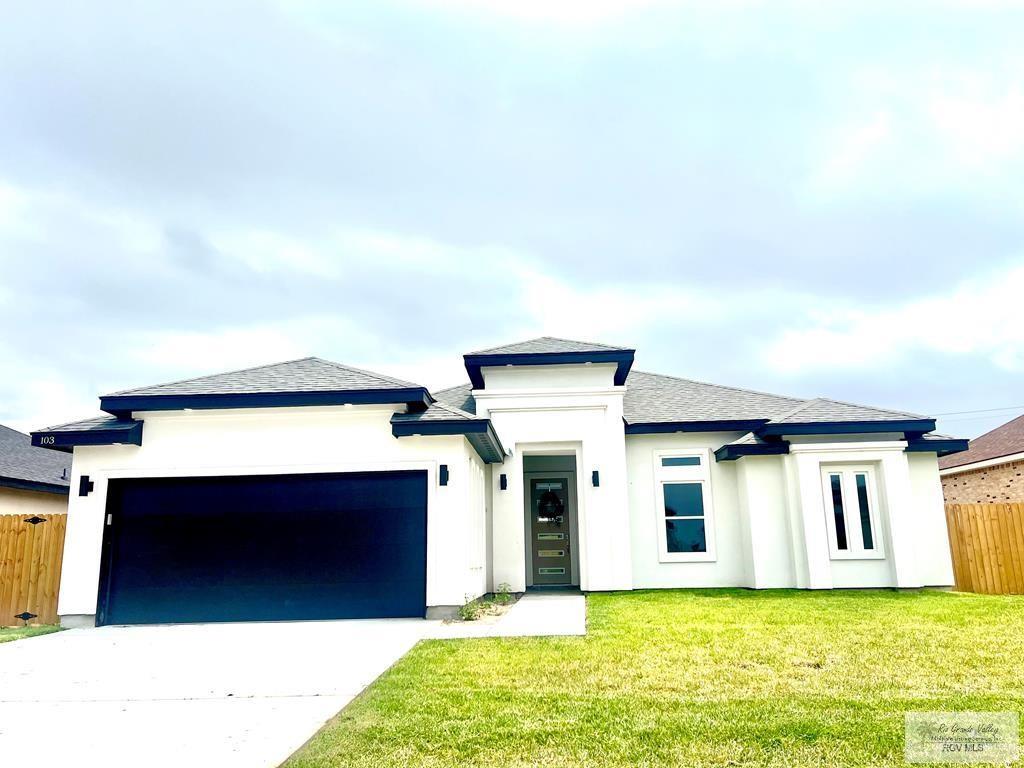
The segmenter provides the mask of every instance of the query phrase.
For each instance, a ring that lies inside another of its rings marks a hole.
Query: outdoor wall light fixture
[[[449,472],[448,465],[442,463],[439,470],[439,484],[442,486],[447,486],[449,481]]]
[[[499,487],[501,491],[507,490],[508,485],[507,476],[506,474],[500,474],[499,481]]]
[[[599,471],[595,468],[592,472],[592,483],[593,487],[600,487],[600,482]]]

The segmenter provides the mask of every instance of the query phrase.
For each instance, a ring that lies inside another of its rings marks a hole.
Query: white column
[[[795,456],[797,475],[797,492],[800,499],[798,521],[802,533],[804,553],[806,558],[805,575],[806,582],[803,586],[810,589],[831,589],[833,585],[831,572],[830,553],[821,484],[819,457],[811,454],[802,453]]]
[[[891,551],[889,555],[896,584],[899,588],[912,588],[922,586],[916,562],[916,547],[915,534],[916,513],[907,457],[903,451],[886,451],[881,459],[886,508],[888,515]]]
[[[492,487],[492,576],[494,585],[508,583],[513,592],[521,592],[526,590],[525,522],[523,469],[520,452],[515,448],[514,454],[501,465],[492,465],[491,477]],[[505,474],[507,478],[507,490],[500,490],[500,474]]]

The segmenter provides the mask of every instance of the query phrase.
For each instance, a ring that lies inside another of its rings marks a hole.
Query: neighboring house
[[[30,436],[0,424],[0,515],[43,516],[49,514],[62,514],[67,513],[71,457],[33,447]]]
[[[549,587],[613,590],[682,587],[812,588],[948,586],[953,582],[936,456],[966,449],[966,441],[932,436],[933,418],[823,399],[804,400],[632,370],[635,350],[547,337],[464,355],[469,384],[432,393],[413,383],[314,358],[117,392],[99,399],[107,415],[32,433],[35,445],[74,452],[73,485],[59,611],[65,624],[300,619],[439,615],[503,583],[513,591]]]
[[[947,503],[979,503],[1024,502],[1024,415],[1013,420],[971,441],[967,451],[942,458],[939,463],[944,496]]]

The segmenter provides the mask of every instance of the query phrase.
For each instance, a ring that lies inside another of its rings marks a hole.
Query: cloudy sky
[[[463,382],[462,352],[544,334],[636,346],[637,368],[794,395],[825,396],[937,415],[945,432],[971,437],[1024,411],[1024,6],[998,2],[804,3],[470,0],[345,3],[175,2],[167,3],[4,3],[0,35],[0,421],[27,430],[94,414],[102,392],[314,354],[441,387]]]

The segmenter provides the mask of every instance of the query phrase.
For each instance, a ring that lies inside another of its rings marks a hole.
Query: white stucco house
[[[935,435],[932,418],[823,399],[804,400],[636,371],[632,349],[546,337],[463,355],[470,383],[440,391],[314,357],[104,395],[99,402],[105,416],[34,432],[34,445],[73,452],[72,486],[59,609],[66,625],[436,615],[503,584],[514,591],[571,587],[586,591],[684,587],[831,588],[949,586],[953,582],[937,456],[966,449],[966,442]]]

